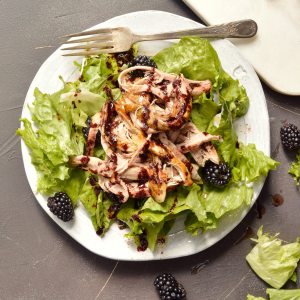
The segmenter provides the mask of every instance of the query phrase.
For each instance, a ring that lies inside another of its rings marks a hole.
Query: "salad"
[[[220,219],[226,214],[252,202],[253,191],[252,184],[279,164],[256,149],[254,144],[245,145],[238,141],[233,125],[236,119],[246,114],[249,106],[249,100],[244,88],[224,71],[216,52],[206,39],[185,37],[172,46],[161,51],[151,58],[139,56],[136,47],[125,53],[86,57],[81,64],[76,63],[81,75],[75,82],[65,82],[62,78],[63,88],[53,94],[45,94],[36,88],[34,94],[35,100],[30,107],[31,120],[22,119],[23,127],[17,130],[30,150],[31,160],[38,173],[37,189],[39,193],[49,196],[62,191],[71,199],[74,208],[80,200],[88,212],[97,234],[102,237],[115,221],[128,229],[125,236],[135,241],[138,251],[154,250],[157,243],[165,240],[175,221],[180,215],[185,217],[185,230],[192,235],[203,234],[210,229],[216,228]]]

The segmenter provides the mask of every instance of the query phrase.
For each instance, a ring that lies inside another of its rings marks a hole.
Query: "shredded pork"
[[[165,73],[150,67],[137,66],[124,70],[119,76],[118,82],[122,92],[122,96],[119,100],[106,102],[101,111],[92,117],[85,155],[75,156],[70,159],[70,163],[98,175],[100,187],[105,191],[117,195],[122,202],[126,202],[130,198],[142,198],[151,196],[158,202],[164,202],[167,191],[179,185],[189,186],[196,182],[202,182],[198,172],[199,166],[203,166],[208,159],[218,164],[219,157],[211,141],[220,140],[220,136],[211,135],[205,132],[201,132],[189,119],[192,106],[192,96],[210,92],[211,82],[207,80],[203,81],[192,81],[187,79],[182,75],[176,75]],[[99,130],[101,134],[101,143],[106,155],[106,159],[102,160],[93,156],[96,137]],[[131,78],[131,72],[138,69],[144,72],[144,78]],[[189,152],[196,163],[191,163],[186,156]]]

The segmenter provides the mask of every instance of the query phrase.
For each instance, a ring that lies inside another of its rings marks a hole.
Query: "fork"
[[[188,30],[147,35],[138,35],[133,33],[130,29],[125,27],[107,28],[98,29],[71,34],[63,36],[63,38],[85,37],[83,38],[67,40],[64,44],[79,44],[74,46],[62,48],[61,50],[84,50],[86,51],[70,52],[62,55],[65,56],[80,56],[97,55],[103,53],[114,53],[128,51],[135,42],[146,41],[172,39],[177,39],[186,36],[198,36],[206,38],[246,38],[253,37],[257,31],[257,26],[256,22],[250,19],[245,20],[241,20],[223,24]]]

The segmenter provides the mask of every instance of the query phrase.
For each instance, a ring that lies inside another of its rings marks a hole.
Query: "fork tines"
[[[87,36],[86,38],[74,39],[65,42],[64,44],[79,44],[75,46],[62,48],[61,50],[73,50],[84,49],[87,51],[81,52],[74,52],[63,54],[63,56],[78,56],[97,55],[103,53],[108,53],[113,48],[112,33],[112,28],[102,28],[104,29],[99,29],[86,31],[62,36],[61,38],[71,38],[78,37]]]

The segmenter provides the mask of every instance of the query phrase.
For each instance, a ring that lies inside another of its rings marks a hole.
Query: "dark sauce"
[[[137,251],[141,252],[146,250],[148,247],[147,234],[145,230],[144,230],[142,234],[139,235],[139,240],[140,244],[137,248]]]
[[[122,146],[122,150],[125,152],[127,152],[128,148],[128,144],[123,144]]]
[[[114,104],[112,101],[108,101],[110,102],[107,102],[107,119],[104,126],[105,131],[107,134],[109,138],[109,142],[112,147],[112,151],[116,151],[117,145],[117,141],[116,137],[112,134],[111,135],[111,130],[113,127],[113,121],[116,115],[116,112]]]
[[[111,161],[114,162],[112,163],[116,165],[117,163],[117,156],[114,152],[111,156]]]
[[[161,237],[157,239],[157,244],[165,244],[166,240],[164,237]]]
[[[113,75],[110,75],[108,78],[108,82],[109,80],[114,87],[118,87],[118,85],[119,87],[118,82]]]
[[[134,209],[140,209],[144,204],[146,200],[147,199],[141,198],[140,199],[136,199],[134,203]]]
[[[106,194],[110,200],[118,204],[120,204],[120,197],[117,195],[110,192],[108,193],[106,193]]]
[[[113,54],[113,56],[116,60],[118,67],[122,67],[125,64],[127,64],[134,59],[134,53],[132,48],[128,50],[128,51],[116,53],[117,54]]]
[[[112,90],[107,86],[106,85],[103,89],[105,92],[108,98],[108,101],[114,101],[113,95],[112,94]]]
[[[149,74],[147,82],[148,85],[147,92],[150,92],[151,90],[151,88],[153,84],[153,82],[155,78],[154,76],[155,68],[152,68],[151,72],[149,72]]]
[[[147,154],[149,147],[150,143],[148,140],[144,145],[140,152],[139,156],[141,160],[141,162],[145,162],[148,158],[148,152]]]
[[[255,206],[256,210],[257,218],[260,219],[261,219],[264,214],[265,214],[266,210],[264,206],[258,201],[256,203],[256,208]]]
[[[209,260],[205,260],[205,261],[198,264],[197,264],[191,268],[191,274],[193,275],[197,274],[209,264]]]
[[[84,165],[88,164],[88,163],[90,160],[91,159],[87,156],[83,156],[80,160],[81,164]]]
[[[97,235],[101,236],[104,232],[104,227],[100,227],[96,232]]]
[[[150,111],[148,107],[144,106],[142,106],[141,113],[141,121],[143,124],[143,128],[141,128],[145,131],[149,130],[148,129],[148,125],[147,123],[150,117]]]
[[[128,226],[125,222],[124,222],[118,219],[117,220],[118,228],[121,230],[123,230],[129,227]]]
[[[254,233],[251,227],[249,226],[248,225],[245,229],[245,230],[242,234],[234,243],[234,245],[236,245],[243,241],[244,239],[248,239],[254,235]]]
[[[112,68],[112,65],[110,61],[108,60],[107,59],[106,64],[107,68],[110,69]]]
[[[192,172],[193,167],[190,161],[188,160],[186,160],[185,163],[185,165],[189,171],[190,172]]]
[[[131,218],[139,223],[141,223],[141,219],[137,214],[133,214],[131,217]]]
[[[272,196],[272,204],[276,207],[277,207],[283,204],[284,203],[284,199],[282,195],[278,194],[276,194]]]
[[[83,74],[81,74],[79,78],[79,81],[84,82],[85,82]]]
[[[96,195],[97,198],[98,196],[102,190],[100,186],[98,184],[97,180],[94,176],[90,176],[89,179],[90,184],[93,188]]]
[[[149,179],[149,175],[146,169],[145,168],[141,168],[141,169],[138,175],[138,181],[141,183],[146,183]]]
[[[177,198],[174,200],[174,202],[171,207],[169,211],[172,213],[177,204],[178,201]]]
[[[121,204],[119,203],[114,203],[116,204],[112,204],[109,208],[108,211],[108,215],[109,219],[115,219],[121,207]]]

